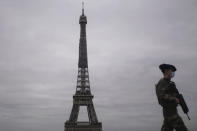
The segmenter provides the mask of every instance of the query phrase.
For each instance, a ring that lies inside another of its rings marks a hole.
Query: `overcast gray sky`
[[[179,112],[190,131],[197,131],[197,74],[196,70],[197,64],[197,25],[197,0],[101,0],[84,0],[85,4],[85,13],[88,20],[87,33],[88,56],[91,90],[95,97],[93,100],[98,119],[103,123],[103,131],[159,131],[163,121],[161,109],[157,102],[154,86],[162,76],[157,66],[162,63],[170,63],[175,65],[178,70],[174,79],[180,92],[184,93],[184,96],[190,109],[191,121],[188,121],[179,106],[178,108]],[[80,27],[78,22],[81,13],[81,0],[0,0],[0,110],[0,131],[64,131],[64,123],[69,117],[72,106],[72,96],[75,92],[77,76],[78,48]],[[79,118],[84,120],[86,117],[85,110],[81,110]]]

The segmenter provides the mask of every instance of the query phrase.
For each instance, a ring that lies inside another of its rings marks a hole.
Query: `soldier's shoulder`
[[[157,88],[162,87],[168,85],[169,82],[167,81],[163,78],[161,78],[156,85]]]

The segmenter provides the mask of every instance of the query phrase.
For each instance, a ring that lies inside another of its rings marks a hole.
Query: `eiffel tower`
[[[77,81],[76,92],[73,96],[73,105],[69,120],[68,119],[65,123],[65,131],[102,131],[102,123],[98,121],[97,117],[92,100],[94,96],[91,93],[89,80],[88,65],[87,52],[86,33],[86,29],[87,19],[85,15],[84,14],[84,5],[82,2],[82,15],[80,16],[79,23],[81,28],[80,32],[79,49],[78,71]],[[80,107],[81,106],[86,106],[87,108],[88,115],[89,121],[85,122],[86,121],[79,122],[77,121],[79,113]]]

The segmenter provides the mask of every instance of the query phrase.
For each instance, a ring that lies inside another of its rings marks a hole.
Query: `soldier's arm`
[[[174,92],[173,95],[176,103],[179,104],[180,103],[179,96],[179,92],[177,88],[176,87],[175,83],[171,81],[170,83],[171,89],[172,87]]]
[[[158,84],[157,89],[157,95],[159,99],[166,101],[175,101],[175,97],[167,93],[166,90],[167,90],[169,85],[167,84],[161,83],[163,84]]]
[[[175,83],[172,81],[171,81],[169,86],[171,86],[169,87],[173,89],[173,96],[177,97],[179,94],[178,89],[176,87]]]

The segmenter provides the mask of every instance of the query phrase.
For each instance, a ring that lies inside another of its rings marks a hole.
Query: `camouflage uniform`
[[[160,80],[156,86],[156,93],[158,100],[159,104],[163,107],[163,113],[164,119],[163,124],[161,130],[162,131],[173,131],[173,129],[176,129],[176,131],[188,131],[188,130],[185,125],[182,119],[178,114],[177,109],[177,105],[175,100],[174,97],[176,97],[178,94],[175,84],[175,83],[167,79],[164,78],[160,79]]]

